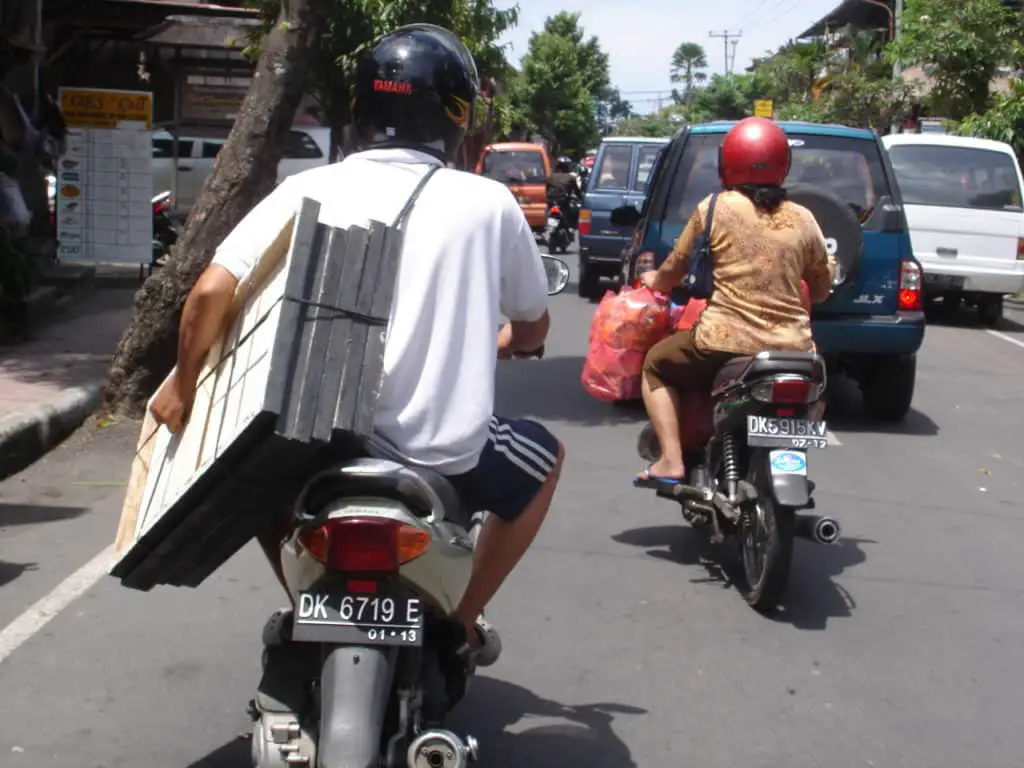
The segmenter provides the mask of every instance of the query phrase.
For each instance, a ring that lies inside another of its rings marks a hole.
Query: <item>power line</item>
[[[723,40],[724,55],[723,64],[726,75],[730,74],[730,41],[734,40],[738,41],[742,36],[742,31],[732,32],[726,30],[718,32],[713,31],[709,32],[709,38],[719,38]]]

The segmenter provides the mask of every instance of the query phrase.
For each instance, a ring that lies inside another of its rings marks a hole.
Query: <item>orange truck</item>
[[[544,147],[537,144],[521,142],[508,142],[488,145],[482,152],[477,164],[476,173],[508,185],[518,201],[531,229],[536,233],[543,233],[547,225],[548,185],[552,169],[550,159]]]

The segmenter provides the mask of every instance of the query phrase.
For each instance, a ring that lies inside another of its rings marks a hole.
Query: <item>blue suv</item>
[[[625,205],[641,206],[644,201],[650,175],[658,154],[669,142],[670,138],[634,137],[610,137],[603,140],[595,159],[594,167],[584,191],[584,201],[579,220],[580,247],[579,252],[579,296],[597,300],[605,293],[600,283],[602,278],[619,278],[621,272],[622,248],[629,243],[632,228],[616,226],[610,219],[612,210]]]
[[[922,298],[922,269],[913,254],[898,187],[881,140],[872,131],[835,125],[782,122],[792,150],[792,164],[786,183],[790,199],[809,208],[818,220],[839,268],[833,296],[812,310],[813,335],[831,370],[849,375],[859,384],[868,416],[882,421],[902,421],[910,410],[916,378],[916,354],[924,340],[925,326]],[[623,279],[628,285],[642,272],[658,267],[667,256],[699,201],[720,188],[717,168],[719,148],[733,122],[716,122],[682,129],[656,159],[643,208],[627,204],[614,210],[612,220],[621,227],[636,226],[635,236],[624,252]]]

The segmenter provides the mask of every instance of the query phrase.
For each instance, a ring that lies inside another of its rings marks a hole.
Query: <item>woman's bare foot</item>
[[[674,480],[682,480],[686,471],[682,464],[671,464],[662,459],[651,465],[637,476],[639,480],[659,479]]]

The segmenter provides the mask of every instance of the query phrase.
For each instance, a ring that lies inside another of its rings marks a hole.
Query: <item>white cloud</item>
[[[542,28],[545,18],[562,10],[581,12],[581,23],[587,34],[598,36],[604,51],[609,54],[612,81],[639,112],[656,107],[656,94],[640,92],[671,90],[669,63],[673,52],[680,42],[691,41],[705,45],[712,73],[723,71],[724,54],[722,40],[709,38],[709,31],[743,31],[736,50],[736,69],[742,71],[754,57],[776,47],[808,27],[838,5],[841,0],[701,0],[697,2],[682,0],[628,0],[616,2],[609,0],[565,0],[554,4],[537,0],[519,0],[520,14],[519,24],[503,41],[511,44],[510,59],[517,61],[527,51],[530,34]],[[507,7],[510,3],[498,0],[497,5]]]

